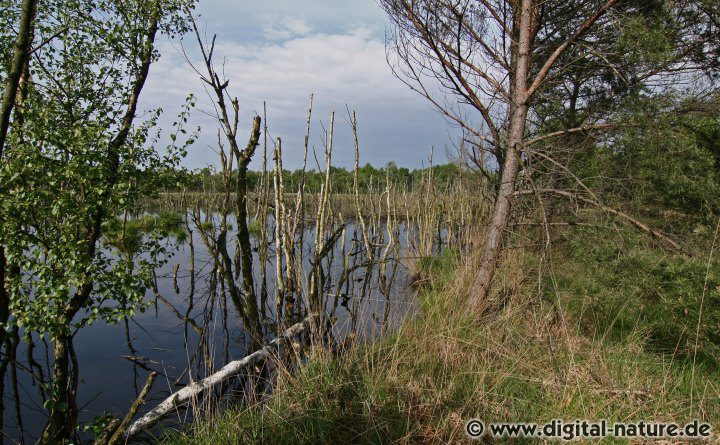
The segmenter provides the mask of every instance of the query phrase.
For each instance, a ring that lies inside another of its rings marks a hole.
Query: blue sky
[[[427,164],[431,146],[435,146],[435,159],[443,161],[446,147],[451,146],[455,132],[427,101],[394,77],[386,61],[385,34],[388,23],[383,11],[374,0],[200,0],[196,12],[201,32],[207,32],[208,38],[217,33],[216,61],[224,61],[225,72],[230,81],[229,92],[240,99],[243,143],[254,112],[262,113],[263,100],[267,102],[269,134],[283,139],[285,167],[293,169],[301,165],[308,98],[315,94],[311,138],[320,158],[322,125],[328,126],[331,111],[336,111],[334,165],[350,167],[354,164],[353,138],[347,121],[346,105],[358,113],[361,163],[370,162],[378,166],[394,160],[399,166],[414,168]],[[181,45],[195,61],[196,43],[193,36],[186,36],[182,42],[164,40],[158,45],[163,57],[152,68],[143,99],[144,108],[162,107],[166,113],[161,123],[166,127],[172,122],[188,94],[193,92],[200,101],[191,118],[192,124],[202,126],[201,138],[190,150],[184,164],[192,169],[218,163],[215,145],[217,125],[200,110],[211,110],[211,104],[198,77],[182,58]],[[258,168],[260,160],[256,158],[250,168]]]

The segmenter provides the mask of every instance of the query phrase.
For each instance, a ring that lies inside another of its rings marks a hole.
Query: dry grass
[[[418,264],[430,283],[419,292],[421,316],[405,322],[397,331],[370,345],[358,345],[340,357],[319,351],[299,373],[282,375],[271,398],[260,404],[230,411],[221,416],[199,423],[184,433],[165,436],[164,443],[429,443],[466,443],[465,422],[472,417],[491,422],[513,421],[544,422],[556,418],[619,421],[655,420],[683,423],[697,418],[717,425],[720,415],[720,382],[712,370],[697,370],[692,380],[692,366],[670,355],[650,353],[642,329],[611,342],[603,333],[589,336],[584,328],[582,315],[567,308],[558,292],[548,292],[545,286],[555,280],[537,277],[537,255],[522,249],[509,249],[503,259],[486,315],[469,314],[460,310],[476,268],[476,260],[450,255]],[[564,295],[581,300],[582,295]]]

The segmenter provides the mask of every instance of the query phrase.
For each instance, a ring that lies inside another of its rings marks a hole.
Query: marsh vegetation
[[[430,147],[423,167],[412,171],[392,162],[377,168],[363,160],[362,119],[351,107],[317,118],[312,94],[304,117],[305,143],[289,147],[263,111],[244,116],[216,37],[198,29],[193,0],[78,0],[70,2],[0,0],[0,60],[3,86],[0,130],[0,415],[4,443],[120,443],[135,441],[170,443],[452,443],[465,440],[464,421],[472,417],[510,422],[584,418],[720,421],[720,271],[717,258],[720,206],[719,5],[713,1],[380,0],[391,26],[387,36],[388,62],[398,78],[429,101],[461,134],[441,164]],[[190,94],[173,124],[159,129],[161,110],[143,111],[138,105],[152,65],[159,59],[158,38],[185,39],[177,49],[207,95],[205,108]],[[188,172],[182,162],[189,149],[206,149],[215,167]],[[302,154],[302,165],[290,171],[283,164],[289,149]],[[194,148],[200,130],[214,135],[213,147]],[[352,168],[335,166],[338,151],[355,155]],[[212,118],[213,125],[193,131],[197,110]],[[336,140],[340,125],[349,129],[351,143]]]
[[[282,139],[271,140],[265,116],[252,119],[247,143],[239,142],[239,109],[215,71],[213,61],[214,41],[207,48],[191,19],[190,24],[204,58],[204,74],[198,74],[218,103],[217,171],[186,172],[176,164],[196,136],[183,129],[196,99],[190,97],[178,120],[168,157],[141,171],[130,166],[123,184],[110,184],[94,219],[78,221],[88,223],[94,239],[77,238],[71,243],[91,243],[93,254],[85,259],[95,272],[87,276],[87,290],[77,284],[40,286],[50,267],[56,284],[67,278],[67,266],[75,264],[72,245],[55,245],[51,248],[72,256],[62,260],[43,244],[32,245],[46,235],[48,243],[56,233],[45,226],[19,222],[28,240],[22,258],[33,258],[32,269],[7,269],[27,297],[24,308],[15,300],[3,370],[5,383],[4,431],[12,440],[53,442],[92,440],[104,444],[158,433],[158,421],[172,426],[216,413],[222,406],[254,403],[271,393],[279,371],[287,372],[303,364],[313,347],[339,352],[384,333],[418,310],[410,295],[419,278],[411,266],[416,259],[467,247],[473,225],[468,224],[481,214],[488,201],[469,192],[476,179],[473,173],[451,165],[434,166],[430,151],[427,168],[412,172],[389,165],[381,169],[360,165],[361,145],[357,132],[358,117],[347,109],[347,122],[354,135],[354,145],[335,147],[335,113],[322,131],[323,146],[319,156],[310,145],[313,97],[309,97],[303,168],[294,172],[284,171]],[[218,379],[180,404],[140,423],[129,420],[180,391],[187,393],[206,378]],[[272,354],[223,374],[223,368],[273,343]],[[334,150],[354,151],[355,167],[350,172],[332,166]],[[56,215],[57,228],[81,236],[83,229],[65,218],[69,207]],[[71,203],[88,198],[66,188],[67,177],[57,187]],[[247,165],[255,157],[263,169],[251,172]],[[316,160],[317,171],[307,169],[310,159]],[[70,301],[64,301],[57,289],[65,289]],[[102,175],[116,165],[98,166]],[[24,183],[13,190],[17,194],[30,185]],[[184,133],[188,138],[181,146],[177,140]],[[13,195],[19,204],[27,196]],[[87,292],[87,298],[80,301],[79,292]]]

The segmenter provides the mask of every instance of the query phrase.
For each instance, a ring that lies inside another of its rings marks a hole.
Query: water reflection
[[[325,239],[330,241],[321,254],[316,256],[315,226],[309,223],[298,232],[293,285],[286,281],[282,300],[278,300],[277,262],[273,243],[262,244],[256,231],[251,238],[253,249],[253,275],[257,289],[258,325],[247,329],[247,315],[231,299],[222,258],[216,247],[220,224],[226,224],[227,254],[233,263],[234,281],[241,286],[234,216],[200,211],[189,212],[186,220],[188,236],[169,235],[162,240],[168,261],[155,271],[153,288],[147,293],[145,310],[115,325],[99,323],[81,329],[75,334],[73,359],[77,361],[77,395],[80,424],[86,424],[108,413],[123,415],[139,393],[150,371],[156,371],[159,375],[144,408],[148,409],[169,394],[208,375],[229,361],[241,358],[291,324],[307,315],[310,310],[314,273],[319,277],[318,304],[325,317],[327,331],[323,337],[327,347],[338,347],[350,334],[354,338],[370,338],[390,328],[413,310],[412,297],[407,285],[408,274],[400,259],[408,255],[408,244],[413,235],[404,224],[379,224],[372,227],[370,253],[361,235],[361,228],[353,222],[334,221],[325,228]],[[25,443],[37,441],[47,418],[44,406],[52,354],[50,340],[14,331],[20,341],[10,355],[4,390],[4,434],[13,440]],[[269,379],[268,369],[231,383],[239,395],[248,396],[247,386],[251,383],[257,389],[257,379]],[[171,421],[183,420],[188,411],[178,413]],[[272,234],[274,223],[269,217],[266,233]]]

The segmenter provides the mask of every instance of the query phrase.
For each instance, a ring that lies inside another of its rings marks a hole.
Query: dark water
[[[170,393],[178,390],[189,381],[189,374],[195,380],[204,377],[213,366],[217,369],[229,361],[241,358],[249,353],[249,337],[230,300],[221,294],[220,286],[212,293],[213,258],[195,229],[192,236],[195,253],[195,290],[189,315],[201,327],[206,329],[207,348],[198,348],[200,336],[150,291],[146,295],[147,309],[130,319],[111,326],[102,322],[80,329],[73,339],[79,369],[78,400],[81,426],[106,412],[122,416],[133,402],[151,370],[160,372],[144,409],[148,410]],[[396,247],[389,252],[383,279],[378,268],[358,267],[340,290],[336,286],[343,269],[340,239],[335,244],[332,257],[324,262],[328,279],[324,292],[325,314],[332,314],[336,321],[333,328],[336,340],[340,340],[351,332],[362,338],[370,338],[400,322],[413,308],[412,294],[407,285],[407,271],[398,258],[407,255],[407,235],[402,224],[395,232]],[[7,372],[4,395],[4,431],[6,443],[34,443],[41,433],[47,417],[39,380],[48,381],[52,354],[52,342],[35,336],[31,361],[27,341],[18,346],[16,367],[18,395],[14,394],[11,373]],[[190,239],[179,241],[170,237],[162,241],[170,253],[168,262],[156,271],[158,292],[184,316],[190,305]],[[354,225],[346,226],[345,245],[346,267],[361,264],[365,256]],[[271,325],[275,318],[275,260],[271,245],[267,265],[268,300],[265,308],[267,324]],[[304,236],[305,252],[311,251],[315,228],[307,228]],[[260,265],[256,252],[254,262],[256,287],[260,288]],[[229,232],[228,252],[235,257],[235,233]],[[306,283],[310,255],[306,253],[304,270]],[[383,239],[387,242],[387,230],[383,226]],[[177,293],[173,277],[177,268]],[[253,245],[257,247],[258,240],[253,237]]]

